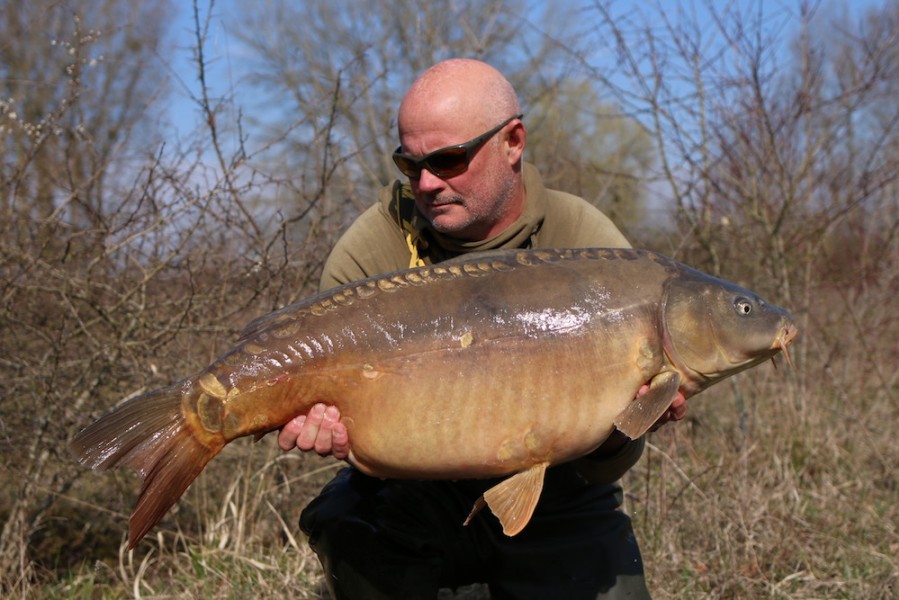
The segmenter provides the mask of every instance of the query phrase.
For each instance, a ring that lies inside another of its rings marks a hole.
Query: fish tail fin
[[[201,440],[195,434],[183,413],[180,384],[146,393],[126,401],[76,435],[69,446],[76,459],[83,465],[96,470],[105,470],[126,466],[134,468],[141,476],[143,483],[138,501],[130,518],[129,549],[133,549],[149,530],[156,525],[211,460],[224,447],[224,441],[216,439]]]

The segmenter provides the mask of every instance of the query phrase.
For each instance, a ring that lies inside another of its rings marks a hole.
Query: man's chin
[[[469,221],[466,214],[461,214],[465,211],[461,206],[455,205],[441,205],[443,206],[432,207],[429,213],[429,220],[433,228],[437,231],[443,234],[452,236],[463,232],[469,224]]]
[[[447,222],[443,219],[436,219],[431,221],[431,224],[434,230],[442,234],[453,237],[457,237],[463,229],[453,222]]]

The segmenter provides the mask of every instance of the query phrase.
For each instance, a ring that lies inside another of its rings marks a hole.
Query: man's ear
[[[508,131],[505,142],[506,142],[505,148],[510,165],[516,165],[522,158],[526,142],[527,133],[524,125],[519,119]]]

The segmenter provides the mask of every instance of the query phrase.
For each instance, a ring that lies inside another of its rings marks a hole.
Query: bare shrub
[[[198,109],[207,114],[207,131],[195,153],[167,145],[135,147],[129,137],[137,134],[143,105],[117,123],[99,112],[99,101],[116,114],[127,115],[134,88],[121,89],[122,95],[95,97],[104,87],[79,73],[95,65],[87,57],[100,52],[120,70],[140,69],[147,78],[151,67],[136,65],[135,45],[153,43],[158,32],[130,24],[145,40],[103,31],[88,7],[34,6],[29,18],[57,23],[63,51],[53,60],[68,77],[58,81],[49,76],[17,91],[1,116],[8,160],[0,184],[4,194],[0,240],[0,321],[0,351],[4,490],[0,499],[4,523],[0,544],[1,589],[25,591],[45,574],[34,567],[41,564],[63,569],[83,555],[117,555],[122,521],[106,522],[90,515],[96,511],[126,515],[133,500],[133,479],[127,475],[86,476],[65,451],[65,443],[75,431],[125,397],[179,379],[213,359],[250,319],[313,290],[323,255],[333,241],[335,226],[323,222],[319,206],[330,176],[327,169],[310,185],[274,178],[252,161],[270,148],[250,152],[227,133],[238,129],[215,123],[216,107],[202,93],[197,96]],[[260,210],[275,194],[292,201],[278,214]],[[313,137],[310,148],[327,146],[325,135]],[[206,42],[197,15],[198,49]],[[86,121],[88,107],[97,113],[97,124]],[[43,100],[47,90],[61,94],[56,100]],[[216,166],[208,166],[208,155],[218,158]],[[199,54],[198,72],[206,68]]]

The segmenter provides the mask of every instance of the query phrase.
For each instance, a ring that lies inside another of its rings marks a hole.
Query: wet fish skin
[[[498,252],[362,280],[286,307],[250,323],[238,344],[197,375],[124,403],[80,433],[70,445],[80,463],[100,470],[128,464],[145,479],[131,522],[131,548],[155,525],[223,446],[237,437],[265,435],[318,402],[338,405],[352,444],[350,462],[365,473],[381,477],[451,479],[511,476],[484,497],[511,536],[525,526],[539,495],[545,467],[585,455],[600,445],[616,426],[632,437],[641,436],[668,406],[678,390],[690,397],[723,378],[768,359],[791,343],[797,332],[790,315],[748,291],[651,252],[626,249],[571,249]],[[636,390],[649,381],[650,393],[635,401]]]

